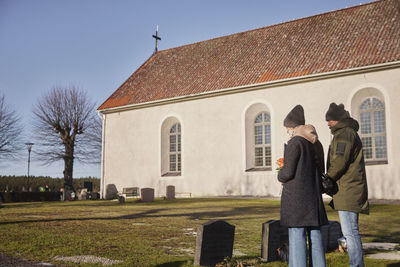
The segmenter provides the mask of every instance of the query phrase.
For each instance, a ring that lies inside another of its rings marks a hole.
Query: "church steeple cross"
[[[158,40],[162,40],[161,39],[158,35],[158,26],[157,24],[156,33],[156,34],[151,36],[154,38],[155,38],[155,52],[159,51],[158,50]]]

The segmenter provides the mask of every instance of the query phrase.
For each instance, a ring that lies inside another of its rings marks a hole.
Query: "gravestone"
[[[87,189],[85,188],[81,188],[83,189],[79,189],[77,192],[78,201],[79,200],[86,200],[87,198]]]
[[[92,192],[93,190],[93,183],[88,181],[84,181],[83,186],[83,187],[87,189],[87,192]]]
[[[66,201],[75,200],[75,192],[72,190],[65,190],[64,189],[63,194],[62,200]]]
[[[62,201],[66,200],[63,198],[65,197],[64,194],[64,190],[62,187],[60,190],[60,200]]]
[[[118,191],[115,185],[116,184],[107,184],[106,188],[105,199],[109,200],[110,199],[114,199],[118,197]]]
[[[262,261],[266,261],[268,262],[281,260],[278,253],[278,249],[285,245],[286,245],[288,249],[289,242],[288,235],[288,228],[280,225],[280,220],[270,220],[262,224],[262,236],[261,257]]]
[[[336,221],[329,221],[328,225],[321,226],[321,231],[325,252],[329,251],[334,250],[339,247],[338,246],[338,239],[343,236],[340,223]]]
[[[154,189],[152,188],[142,188],[141,191],[141,201],[146,202],[150,202],[154,201]]]
[[[208,222],[198,226],[197,232],[196,243],[196,249],[195,254],[194,265],[215,266],[218,262],[222,262],[226,257],[232,257],[234,238],[235,226],[231,225],[225,221],[219,220],[212,220]]]
[[[166,192],[166,198],[169,199],[175,199],[175,186],[169,185],[168,187],[167,185]]]

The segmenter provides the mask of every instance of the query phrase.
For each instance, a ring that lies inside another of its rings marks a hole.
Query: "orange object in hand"
[[[283,158],[279,158],[276,162],[276,163],[278,166],[277,171],[278,169],[278,171],[282,169],[284,165],[284,159]]]

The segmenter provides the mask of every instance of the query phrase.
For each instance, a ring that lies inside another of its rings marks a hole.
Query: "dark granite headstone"
[[[87,192],[92,192],[93,190],[93,183],[89,181],[84,181],[83,186],[83,187],[87,189]]]
[[[113,199],[118,197],[118,191],[115,185],[116,184],[107,184],[106,186],[105,199],[110,200],[108,199]]]
[[[171,185],[169,185],[168,187],[167,185],[166,192],[166,198],[169,199],[175,199],[175,186]]]
[[[338,239],[343,236],[342,234],[341,227],[340,223],[336,221],[329,221],[329,225],[325,225],[321,227],[321,233],[322,235],[324,248],[326,252],[329,251],[334,250],[339,247],[338,246]]]
[[[140,190],[141,194],[140,192],[141,197],[141,201],[146,202],[153,202],[154,200],[154,189],[152,188],[143,188]]]
[[[288,238],[288,228],[281,226],[279,220],[271,220],[262,224],[262,238],[261,255],[261,259],[268,262],[281,260],[278,253],[278,249],[285,245],[288,248],[289,243]]]
[[[197,232],[196,243],[196,247],[194,263],[196,265],[215,266],[218,262],[222,262],[226,257],[232,257],[234,238],[235,226],[231,225],[225,221],[219,220],[213,220],[198,226]]]

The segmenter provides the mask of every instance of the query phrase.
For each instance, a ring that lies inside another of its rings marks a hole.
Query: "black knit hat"
[[[345,118],[349,118],[350,116],[348,112],[344,109],[344,105],[342,104],[337,105],[336,103],[331,103],[327,112],[326,113],[326,121],[332,120],[335,121],[339,121]]]
[[[305,124],[304,111],[303,107],[300,105],[296,105],[289,113],[284,120],[283,125],[284,123],[284,126],[289,128],[293,128],[300,125],[304,125]]]

